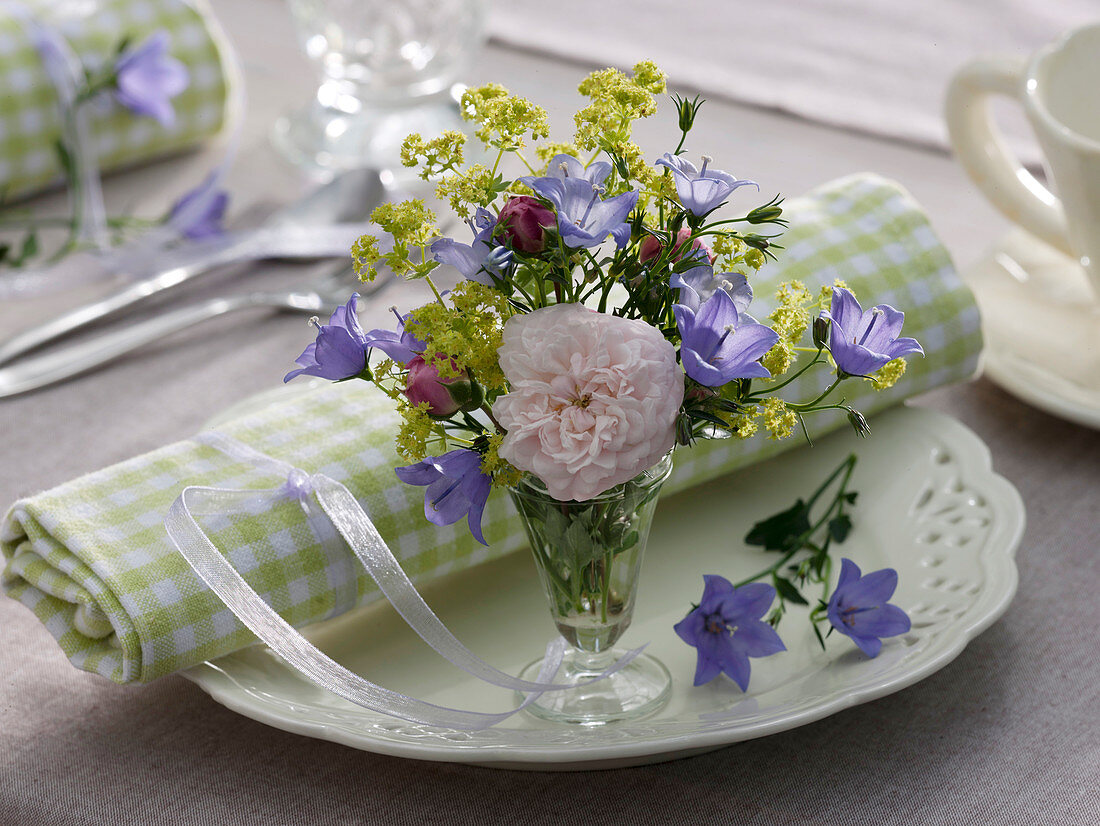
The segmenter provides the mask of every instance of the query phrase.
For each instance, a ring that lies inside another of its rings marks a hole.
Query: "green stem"
[[[822,352],[819,348],[817,354],[811,361],[780,383],[769,386],[766,390],[762,390],[755,393],[751,393],[746,397],[746,401],[754,399],[754,397],[770,394],[790,384],[808,370],[823,360],[819,359]]]
[[[737,588],[765,577],[775,574],[792,558],[805,547],[807,540],[822,527],[838,508],[842,511],[848,483],[857,461],[856,455],[852,454],[839,466],[831,474],[811,496],[806,505],[806,511],[809,512],[818,499],[840,474],[844,474],[836,497],[818,520],[794,540],[790,550],[776,563],[736,583],[734,587]]]
[[[494,426],[502,433],[507,433],[506,429],[496,420],[488,404],[483,404],[480,409],[484,412]]]
[[[807,412],[812,409],[820,402],[828,396],[841,383],[842,378],[838,377],[827,389],[811,402],[799,404],[788,404],[789,408],[797,412]]]

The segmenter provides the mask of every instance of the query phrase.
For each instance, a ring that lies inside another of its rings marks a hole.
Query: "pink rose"
[[[699,239],[692,240],[690,247],[685,248],[686,241],[692,232],[686,227],[679,230],[671,258],[673,262],[680,260],[686,252],[700,250],[705,253],[710,263],[714,263],[715,257],[711,249]],[[639,247],[639,262],[645,263],[658,257],[662,248],[661,242],[653,236],[647,235],[642,241]]]
[[[496,234],[502,237],[513,250],[528,254],[535,254],[543,251],[545,247],[545,233],[544,228],[557,226],[556,214],[531,196],[517,196],[510,199],[501,210],[498,218]]]
[[[499,362],[512,390],[495,401],[492,412],[507,431],[498,453],[520,470],[533,473],[545,483],[550,494],[558,500],[586,500],[630,479],[657,462],[673,447],[677,417],[684,392],[684,373],[677,363],[673,346],[650,324],[596,312],[577,304],[560,304],[512,317],[505,324]]]
[[[447,378],[441,377],[436,367],[418,355],[409,362],[406,383],[405,395],[414,406],[427,401],[429,405],[428,411],[432,416],[447,417],[459,411],[461,406],[447,386],[461,382],[469,383],[468,375],[464,372],[454,377]]]

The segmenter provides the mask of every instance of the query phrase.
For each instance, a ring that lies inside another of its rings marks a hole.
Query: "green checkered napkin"
[[[111,59],[121,38],[127,36],[137,45],[158,29],[166,30],[171,36],[171,54],[188,66],[190,86],[172,101],[176,114],[175,124],[166,128],[151,118],[139,116],[108,100],[100,110],[92,105],[90,121],[101,169],[107,170],[184,149],[219,131],[225,122],[228,90],[224,40],[205,3],[192,5],[182,0],[92,0],[88,2],[59,2],[55,0],[19,0],[43,24],[61,33],[86,68],[99,67]],[[61,168],[54,146],[61,132],[57,95],[20,20],[0,15],[0,155],[0,185],[8,197],[26,194],[61,179]]]
[[[0,546],[8,565],[0,581],[8,595],[25,603],[53,634],[74,665],[121,682],[146,681],[247,646],[255,639],[197,578],[171,546],[161,523],[172,501],[185,485],[202,484],[228,488],[273,488],[286,481],[239,463],[200,441],[179,442],[16,503],[0,526]],[[922,341],[928,357],[911,357],[909,372],[894,389],[876,393],[866,381],[845,387],[847,399],[868,414],[903,398],[972,375],[981,345],[977,308],[916,204],[894,184],[865,174],[835,182],[787,205],[791,223],[780,264],[771,264],[754,279],[761,318],[776,283],[798,277],[812,289],[844,278],[865,304],[887,302],[906,310],[906,333]],[[484,515],[487,549],[474,541],[463,522],[439,529],[423,517],[423,488],[403,485],[394,474],[393,432],[398,419],[389,400],[366,383],[329,384],[223,426],[222,431],[277,459],[342,481],[359,498],[409,575],[417,581],[467,567],[524,547],[524,534],[507,496],[494,493]],[[378,596],[374,586],[323,518],[307,516],[294,499],[256,507],[244,513],[205,518],[203,526],[246,578],[290,623],[301,625],[332,616]],[[681,489],[802,443],[798,437],[778,442],[757,438],[713,441],[678,450],[668,490]],[[790,387],[789,399],[808,399],[825,388],[829,375],[814,374]],[[816,413],[807,421],[818,434],[844,423],[843,417]]]

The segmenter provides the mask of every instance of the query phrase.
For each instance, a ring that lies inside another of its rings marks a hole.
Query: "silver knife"
[[[385,199],[385,188],[377,172],[368,168],[342,172],[332,181],[275,214],[261,228],[229,234],[223,238],[186,245],[158,257],[153,271],[119,291],[18,334],[0,344],[0,365],[87,325],[187,281],[214,268],[244,261],[281,257],[324,257],[349,253],[351,242],[363,231],[352,222],[365,220],[373,209]]]

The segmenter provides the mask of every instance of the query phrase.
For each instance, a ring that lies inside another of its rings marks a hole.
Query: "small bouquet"
[[[788,438],[815,411],[843,408],[859,434],[868,432],[864,416],[832,396],[844,381],[871,381],[879,388],[891,386],[905,372],[905,355],[922,351],[915,339],[899,337],[904,314],[885,304],[865,310],[842,282],[814,296],[799,282],[784,283],[766,321],[752,316],[752,276],[779,247],[774,239],[785,223],[779,198],[747,208],[730,206],[758,187],[684,151],[702,101],[674,97],[679,140],[673,151],[651,161],[630,138],[635,120],[655,115],[666,78],[653,63],[641,62],[628,74],[610,68],[590,74],[578,87],[589,103],[576,113],[572,144],[546,142],[547,112],[495,84],[467,90],[460,104],[492,162],[464,164],[465,134],[453,131],[429,140],[414,134],[403,143],[402,155],[471,228],[467,240],[442,237],[435,216],[420,199],[380,206],[371,218],[393,241],[386,253],[376,236],[363,236],[353,248],[360,276],[369,282],[383,263],[398,274],[427,281],[436,300],[397,316],[395,329],[363,331],[357,320],[355,295],[323,325],[290,374],[371,381],[392,398],[403,418],[396,445],[411,464],[395,469],[400,480],[425,488],[425,516],[436,525],[465,520],[480,542],[482,510],[494,486],[509,489],[526,525],[558,627],[570,642],[589,654],[606,651],[629,623],[633,583],[659,486],[670,469],[670,451],[700,438],[750,438],[762,428],[771,439]],[[836,379],[816,398],[792,400],[782,394],[795,378],[812,369],[834,369]],[[440,290],[432,279],[439,268],[451,268],[463,277],[451,291]],[[505,177],[514,164],[526,174]],[[595,673],[592,661],[577,673]]]

